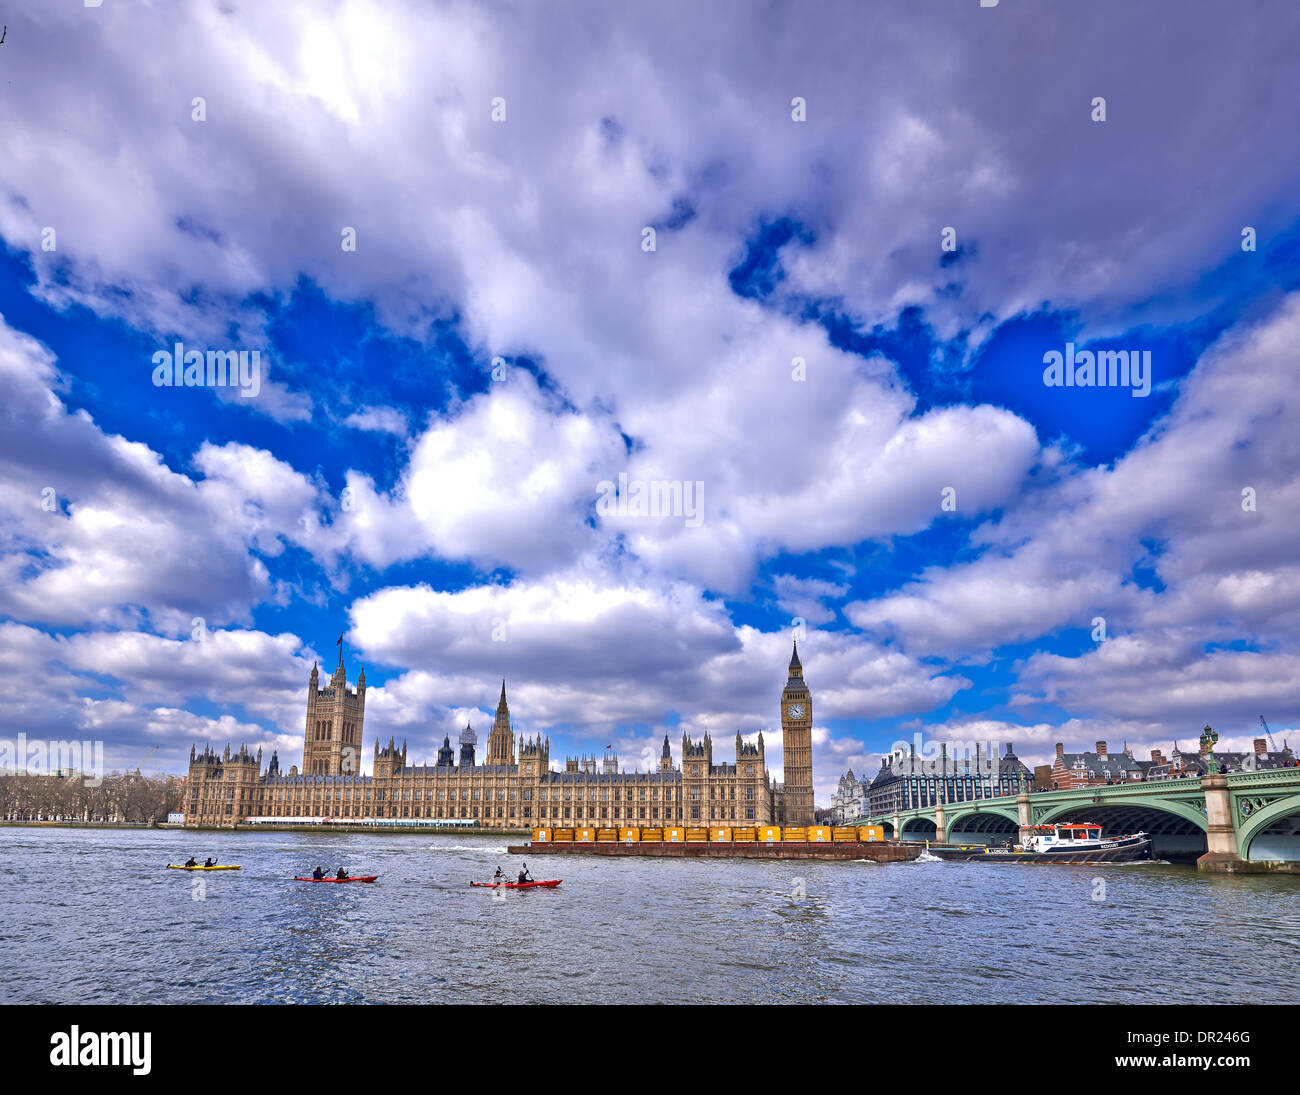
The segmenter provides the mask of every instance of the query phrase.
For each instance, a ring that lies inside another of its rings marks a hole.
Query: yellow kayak
[[[197,870],[237,870],[241,869],[239,865],[229,866],[220,865],[214,866],[204,866],[198,865],[194,866],[174,865],[168,865],[168,869]]]

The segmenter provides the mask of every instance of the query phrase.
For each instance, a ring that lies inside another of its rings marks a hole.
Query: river
[[[973,864],[536,857],[528,863],[535,878],[563,878],[559,889],[509,892],[472,889],[466,883],[519,865],[497,837],[67,829],[0,826],[0,998],[9,1003],[436,1003],[440,1002],[609,1003],[1175,1003],[1300,1002],[1300,966],[1292,960],[1300,922],[1300,877],[1203,875],[1183,866],[1151,864],[1086,867]],[[376,884],[310,884],[291,880],[317,866],[382,876]],[[191,856],[243,864],[239,872],[183,872],[164,869]]]

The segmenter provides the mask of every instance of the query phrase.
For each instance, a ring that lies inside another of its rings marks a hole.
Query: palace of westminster
[[[459,758],[447,736],[434,764],[408,764],[406,744],[375,745],[372,775],[360,774],[366,686],[363,668],[354,689],[349,688],[342,659],[324,689],[314,665],[308,687],[302,772],[295,766],[283,773],[274,752],[264,773],[261,752],[192,750],[183,800],[186,826],[232,826],[246,819],[458,819],[493,828],[524,829],[535,825],[572,826],[757,824],[808,825],[814,821],[811,745],[812,705],[795,644],[780,702],[785,783],[774,783],[766,769],[763,734],[753,746],[736,736],[735,763],[715,762],[710,736],[695,744],[684,734],[680,767],[674,766],[667,736],[657,771],[646,773],[620,771],[617,757],[567,759],[563,772],[550,769],[549,739],[515,737],[507,705],[504,681],[483,764],[476,761],[477,736],[468,724],[459,737]]]

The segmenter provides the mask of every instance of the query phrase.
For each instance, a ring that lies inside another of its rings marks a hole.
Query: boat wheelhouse
[[[1027,830],[1024,841],[1025,850],[1031,852],[1041,852],[1069,849],[1084,850],[1103,847],[1101,824],[1061,822],[1057,823],[1032,826]]]

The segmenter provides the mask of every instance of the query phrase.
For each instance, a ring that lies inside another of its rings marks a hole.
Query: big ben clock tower
[[[805,826],[814,824],[814,808],[811,745],[811,700],[798,655],[796,640],[789,668],[789,676],[781,697],[784,771],[784,823],[793,826]]]

